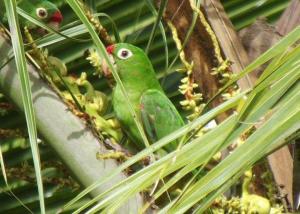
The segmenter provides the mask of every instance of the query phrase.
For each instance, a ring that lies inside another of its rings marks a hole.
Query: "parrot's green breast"
[[[142,142],[142,139],[136,126],[132,116],[130,113],[129,108],[127,104],[126,98],[123,95],[119,86],[116,86],[113,93],[113,105],[114,111],[117,117],[121,124],[125,129],[123,129],[127,135],[131,138],[131,140],[135,142],[139,149],[143,148],[143,147],[140,142]],[[135,104],[138,102],[134,102],[138,99],[136,95],[129,95],[130,99],[129,98],[130,101],[133,105],[135,111],[139,116],[140,112],[139,105]]]

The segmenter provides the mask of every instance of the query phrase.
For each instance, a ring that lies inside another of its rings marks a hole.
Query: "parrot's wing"
[[[177,110],[173,104],[168,98],[167,96],[158,90],[154,89],[150,89],[144,92],[140,100],[141,116],[143,125],[146,133],[149,139],[153,143],[165,136],[178,129],[184,125],[184,123],[180,115]],[[167,146],[166,145],[166,149],[170,151],[176,149],[177,143],[173,142]]]

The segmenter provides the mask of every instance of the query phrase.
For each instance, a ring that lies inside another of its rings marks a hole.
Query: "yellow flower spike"
[[[243,207],[247,213],[252,213],[269,214],[271,209],[270,201],[267,199],[261,196],[254,194],[250,194],[249,191],[249,186],[251,181],[252,175],[252,170],[250,169],[244,173],[244,179],[242,187],[242,195],[241,202]]]
[[[183,90],[188,89],[189,86],[187,84],[183,84],[179,86],[179,89]]]
[[[190,0],[190,4],[192,9],[197,13],[198,13],[199,17],[201,22],[205,28],[207,33],[210,35],[214,49],[215,56],[219,63],[220,64],[222,64],[224,61],[221,54],[221,50],[216,36],[211,27],[207,21],[204,15],[199,8],[196,7],[194,0]]]
[[[190,108],[195,108],[196,106],[196,102],[193,100],[192,99],[189,103],[189,105],[192,107]]]
[[[181,79],[182,84],[183,83],[187,83],[189,80],[189,78],[187,77],[185,77]]]
[[[61,75],[62,76],[67,76],[67,71],[68,73],[66,66],[62,61],[55,57],[51,56],[47,56],[48,62],[51,66],[52,67],[56,68],[59,72]]]
[[[270,214],[280,214],[284,213],[284,209],[282,205],[280,205],[276,204],[274,208],[273,206],[270,211]]]
[[[85,80],[87,79],[87,73],[86,72],[82,72],[80,78],[81,78]]]
[[[222,85],[226,85],[224,84],[228,81],[226,79],[222,79],[218,81],[220,82],[218,83],[221,83]]]
[[[39,49],[38,47],[29,31],[27,27],[25,27],[24,30],[24,34],[27,41],[30,45],[32,49],[31,52],[32,56],[34,57],[37,62],[37,64],[40,68],[42,71],[40,74],[43,78],[47,79],[48,81],[52,83],[51,78],[53,76],[53,72],[50,68],[47,60],[48,52],[43,51],[40,47]]]
[[[187,60],[186,60],[182,45],[177,33],[177,31],[175,27],[171,22],[172,21],[167,21],[167,23],[170,29],[177,48],[180,52],[179,54],[181,62],[182,62],[185,68],[183,69],[177,69],[177,71],[181,72],[185,72],[187,76],[181,79],[181,83],[182,83],[179,87],[179,92],[184,95],[185,95],[185,100],[180,102],[181,105],[183,109],[188,111],[188,110],[192,111],[191,115],[187,117],[190,121],[196,118],[199,114],[195,108],[197,107],[197,102],[201,100],[202,100],[202,95],[194,93],[193,89],[198,87],[198,84],[194,83],[193,82],[192,75],[194,64],[193,60],[190,64]]]
[[[185,94],[185,90],[180,90],[179,88],[179,92],[184,95]]]
[[[231,97],[232,96],[228,93],[224,93],[226,94],[222,94],[223,101],[224,100],[229,100]]]
[[[218,75],[219,74],[216,68],[215,70],[214,70],[209,74],[214,75]]]
[[[198,93],[197,94],[193,94],[193,98],[195,101],[199,101],[203,100],[202,94]]]
[[[187,72],[186,68],[180,68],[175,70],[178,72],[184,73]]]
[[[102,73],[102,68],[101,63],[102,61],[100,57],[96,51],[92,49],[92,50],[89,51],[89,56],[86,58],[89,62],[96,70],[96,72],[94,73],[102,75],[103,71]]]
[[[183,106],[187,106],[189,103],[189,101],[187,100],[182,100],[184,101],[180,101],[180,104]]]
[[[188,89],[187,88],[185,89],[179,89],[180,92],[184,95],[187,93]]]
[[[232,75],[229,73],[224,73],[223,72],[222,77],[230,77]]]
[[[179,92],[184,95],[185,95],[186,91],[187,90],[179,89]]]
[[[186,61],[185,56],[185,54],[183,50],[182,49],[182,45],[180,39],[179,39],[177,31],[175,27],[171,22],[172,21],[167,21],[167,24],[171,30],[172,36],[173,36],[173,40],[175,41],[176,46],[178,50],[181,50],[179,56],[182,62],[188,70],[190,64]]]
[[[98,54],[95,50],[91,50],[89,55],[86,59],[89,61],[90,61],[91,64],[96,67],[99,66],[101,66],[100,61],[101,63],[101,60]]]
[[[197,83],[193,83],[192,86],[192,88],[197,88],[198,86],[198,84]]]
[[[187,111],[192,109],[190,105],[188,105],[184,107],[183,106],[184,110],[188,110]]]
[[[76,84],[81,85],[85,82],[83,81],[86,81],[87,75],[85,72],[82,72],[80,76],[76,81]]]

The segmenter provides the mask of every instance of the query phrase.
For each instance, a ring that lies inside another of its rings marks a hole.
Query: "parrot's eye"
[[[41,7],[42,8],[37,8],[36,11],[37,16],[42,19],[46,18],[48,15],[48,13],[46,9]]]
[[[119,50],[117,54],[117,56],[121,59],[126,59],[132,56],[132,52],[130,50],[123,48]]]

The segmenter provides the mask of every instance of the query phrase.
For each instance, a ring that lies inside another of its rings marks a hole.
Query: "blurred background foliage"
[[[32,164],[31,152],[29,146],[24,117],[17,110],[4,96],[0,95],[0,139],[2,152],[6,165],[8,179],[12,191],[16,195],[35,213],[39,212],[38,196],[36,190],[34,171]],[[101,0],[95,2],[97,11],[109,14],[116,24],[119,32],[123,41],[134,44],[142,48],[146,47],[155,18],[143,0],[127,1],[129,0]],[[71,199],[79,192],[81,188],[72,177],[56,155],[46,143],[40,142],[40,149],[42,164],[42,171],[44,182],[47,213],[54,213],[64,204]],[[267,17],[269,22],[273,23],[277,20],[283,11],[289,5],[290,0],[221,0],[222,3],[227,13],[237,30],[244,28],[254,22],[256,18],[262,16]],[[82,72],[86,72],[88,79],[96,89],[107,94],[111,94],[111,89],[104,78],[99,78],[92,73],[96,72],[86,59],[87,55],[87,49],[91,48],[93,43],[91,42],[80,43],[68,40],[64,40],[46,47],[49,51],[50,55],[56,56],[65,63],[70,73],[79,77]],[[164,44],[158,29],[148,54],[160,80],[164,78],[165,62],[163,50]],[[2,176],[0,179],[0,213],[23,213],[27,212],[13,196],[8,192]],[[181,76],[178,72],[174,72],[176,67],[180,66],[179,60],[174,68],[167,77],[164,87],[168,95],[179,108],[179,101],[183,98],[177,90]],[[68,5],[63,0],[54,0],[59,6],[64,18],[62,25],[62,29],[71,22],[77,20],[77,18]],[[178,52],[169,31],[167,29],[167,38],[169,50],[169,60],[173,59]],[[108,31],[112,34],[111,23],[105,18],[100,18],[101,22]],[[111,117],[111,106],[106,116],[107,118]],[[89,38],[86,34],[81,38]],[[75,207],[80,206],[78,202]],[[186,113],[182,111],[182,116]]]

